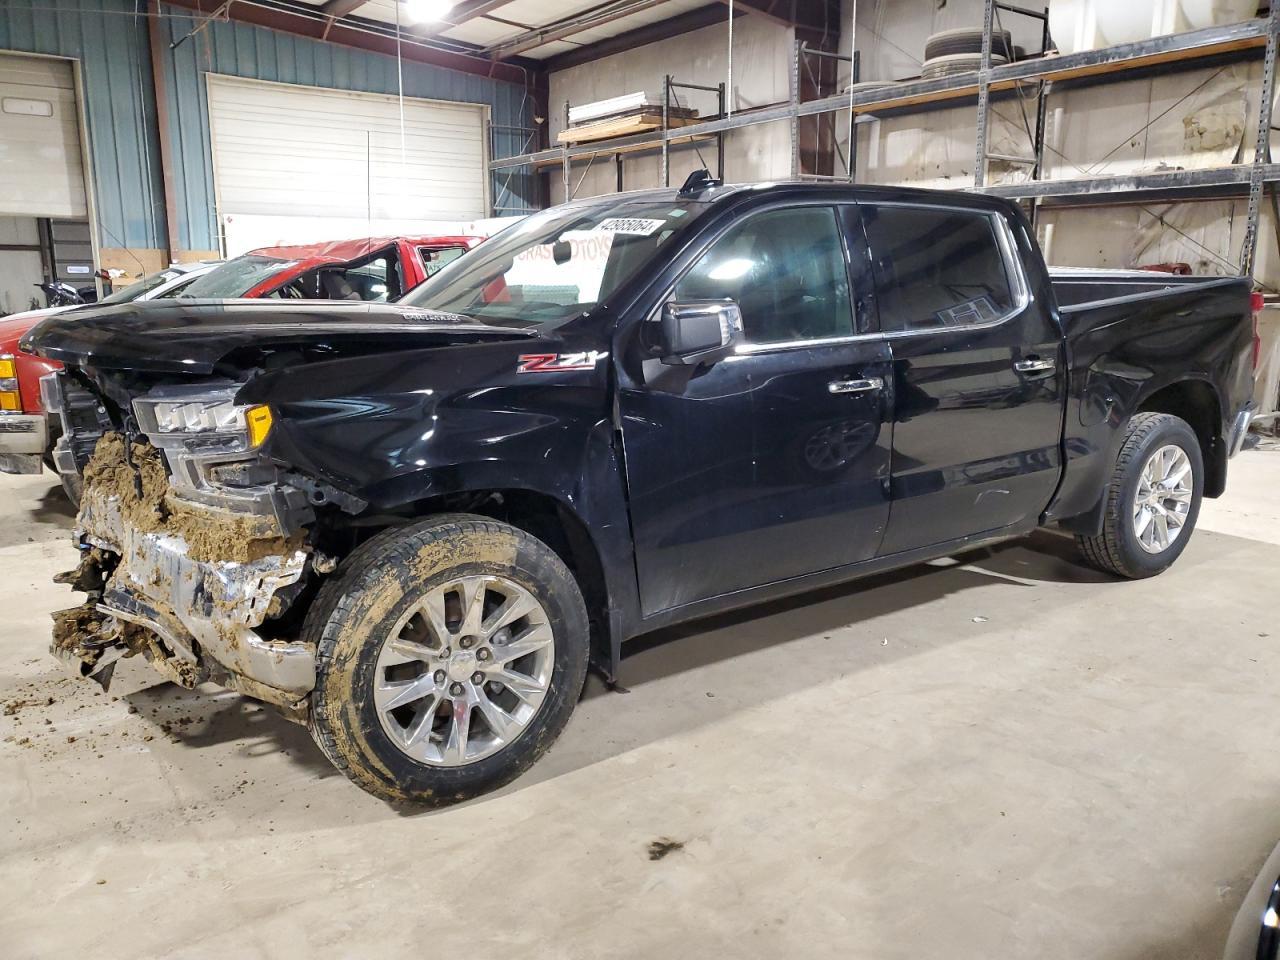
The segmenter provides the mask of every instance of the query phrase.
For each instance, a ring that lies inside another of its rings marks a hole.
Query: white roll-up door
[[[62,59],[1,54],[0,59],[0,216],[83,218],[88,215],[72,64]]]
[[[487,215],[487,176],[483,105],[405,99],[402,131],[397,97],[253,80],[208,74],[207,81],[216,194],[219,216],[257,215],[367,221],[375,234],[379,221],[432,220],[466,220]]]

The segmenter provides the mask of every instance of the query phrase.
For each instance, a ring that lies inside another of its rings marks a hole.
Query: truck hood
[[[73,317],[53,317],[40,324],[21,342],[23,350],[55,361],[98,368],[198,374],[210,374],[221,359],[242,348],[305,346],[381,351],[497,339],[520,339],[535,336],[534,330],[478,323],[466,317],[392,305],[330,301],[204,301],[173,299],[76,310]]]

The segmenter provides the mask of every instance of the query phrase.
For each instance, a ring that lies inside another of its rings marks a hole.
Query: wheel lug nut
[[[484,682],[484,674],[478,671],[473,674],[471,679],[473,683],[478,685]]]
[[[453,683],[450,688],[450,693],[455,696],[460,696],[463,692],[463,686],[459,683]]]
[[[469,637],[463,637],[460,641],[460,648],[466,649],[473,645],[473,639]]]
[[[434,681],[438,684],[440,684],[444,682],[446,675],[444,670],[436,670],[433,676]]]
[[[488,661],[491,656],[491,652],[486,648],[482,648],[477,653],[477,659],[481,661]]]
[[[439,658],[443,659],[447,659],[451,655],[451,651],[449,647],[445,646],[441,650],[439,654]]]

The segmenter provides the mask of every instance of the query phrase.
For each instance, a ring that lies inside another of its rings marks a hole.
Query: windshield
[[[98,303],[106,305],[126,303],[137,299],[182,275],[181,271],[169,270],[164,270],[145,277],[101,299]]]
[[[183,298],[210,299],[240,298],[264,282],[294,266],[298,262],[259,255],[248,254],[227,261],[194,281],[179,295]]]
[[[643,266],[669,238],[694,218],[703,204],[683,200],[653,201],[626,200],[569,209],[556,208],[529,217],[441,269],[400,301],[404,304],[495,323],[536,325],[562,321],[596,306]]]

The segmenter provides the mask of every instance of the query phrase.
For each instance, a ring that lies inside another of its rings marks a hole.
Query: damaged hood
[[[22,350],[53,360],[76,365],[103,368],[198,374],[212,373],[220,359],[242,348],[295,346],[347,348],[364,345],[389,350],[501,339],[523,339],[536,335],[532,329],[479,323],[461,315],[436,313],[408,306],[334,301],[202,301],[175,299],[75,310],[72,315],[51,317],[33,329],[22,342]]]

